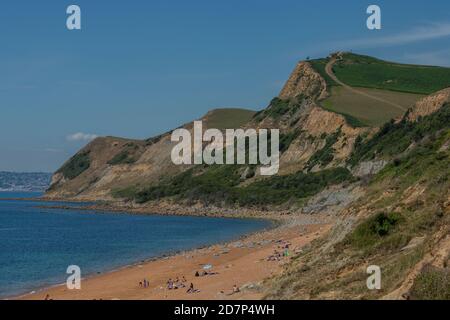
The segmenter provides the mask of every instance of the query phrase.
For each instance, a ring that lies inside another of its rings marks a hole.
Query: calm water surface
[[[146,259],[178,251],[235,239],[245,234],[269,227],[271,223],[263,220],[165,216],[151,215],[143,216],[114,213],[99,213],[73,210],[45,209],[36,207],[47,204],[52,205],[56,204],[28,201],[0,200],[0,296],[8,296],[26,293],[41,287],[65,282],[67,276],[65,272],[69,265],[79,265],[84,276],[110,270]],[[39,196],[35,193],[0,193],[0,199]]]

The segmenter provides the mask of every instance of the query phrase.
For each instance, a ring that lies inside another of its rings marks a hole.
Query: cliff
[[[170,132],[142,141],[110,137],[98,138],[82,149],[56,172],[46,196],[52,198],[95,200],[112,200],[141,209],[190,212],[195,211],[250,212],[254,209],[269,214],[280,212],[285,215],[326,213],[334,226],[330,233],[295,255],[282,275],[263,284],[268,298],[357,299],[446,297],[449,285],[450,229],[450,97],[449,78],[436,78],[430,87],[442,89],[425,97],[421,94],[408,94],[407,101],[415,100],[401,116],[395,111],[391,120],[379,127],[371,127],[362,121],[360,103],[369,101],[372,107],[398,106],[397,102],[405,98],[404,89],[423,92],[413,72],[404,74],[396,80],[388,79],[381,83],[388,88],[384,92],[377,81],[384,76],[387,67],[393,73],[406,67],[363,56],[344,54],[339,62],[339,68],[348,68],[362,72],[367,64],[372,68],[365,78],[343,73],[349,80],[364,83],[364,90],[338,86],[329,73],[334,71],[328,59],[298,63],[280,93],[266,108],[256,113],[239,110],[215,110],[202,117],[208,128],[280,128],[280,170],[276,176],[261,177],[258,165],[194,166],[174,166],[170,159],[171,148]],[[368,264],[379,265],[383,271],[383,290],[369,291],[366,286],[366,268]],[[437,69],[418,67],[423,72],[435,73]],[[192,122],[182,127],[192,131]],[[395,99],[396,103],[386,104],[387,99]],[[371,79],[373,72],[381,73]],[[405,66],[414,72],[414,66]]]

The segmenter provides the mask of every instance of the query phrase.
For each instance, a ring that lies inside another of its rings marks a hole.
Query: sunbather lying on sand
[[[199,277],[208,276],[220,274],[218,272],[210,271],[202,271],[200,272],[196,271],[195,276],[195,277]]]

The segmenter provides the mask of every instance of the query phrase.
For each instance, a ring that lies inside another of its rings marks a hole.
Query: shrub
[[[288,133],[280,135],[279,145],[279,149],[280,153],[281,153],[287,150],[293,141],[299,136],[301,132],[299,129],[295,129]]]
[[[381,157],[386,156],[390,157],[397,156],[403,152],[414,142],[418,142],[427,136],[431,136],[443,129],[448,128],[450,121],[450,104],[446,104],[441,109],[434,113],[420,119],[416,122],[411,122],[404,119],[397,123],[393,120],[383,125],[379,132],[370,139],[363,142],[360,140],[357,142],[349,160],[349,164],[354,165],[363,160],[370,160],[376,157]]]
[[[109,161],[108,162],[109,165],[127,164],[131,164],[136,162],[137,160],[132,156],[128,150],[123,150],[117,154]]]
[[[168,197],[175,197],[192,201],[199,201],[218,204],[224,203],[245,206],[258,206],[280,204],[292,199],[301,199],[315,194],[330,185],[352,180],[352,176],[346,168],[337,168],[314,173],[306,173],[300,172],[286,176],[274,176],[255,182],[243,187],[239,186],[243,166],[235,165],[218,166],[207,167],[195,167],[172,178],[155,185],[139,190],[119,190],[114,194],[142,203]]]
[[[396,213],[379,213],[369,218],[365,221],[358,225],[348,238],[346,242],[357,248],[365,248],[370,247],[380,242],[381,239],[391,233],[392,231],[400,221],[400,215]]]
[[[256,121],[260,121],[266,117],[270,117],[276,120],[284,115],[289,112],[292,114],[299,108],[298,103],[294,103],[291,105],[290,101],[282,99],[276,97],[271,100],[268,108],[256,113],[253,117]]]
[[[56,172],[61,173],[65,176],[64,177],[70,180],[74,179],[90,167],[90,156],[89,158],[90,151],[85,151],[78,153],[74,156],[66,163],[64,164],[62,168]]]
[[[339,137],[341,133],[340,129],[334,133],[330,135],[326,136],[325,146],[321,149],[316,152],[309,160],[307,164],[307,169],[312,169],[315,165],[325,166],[329,164],[334,158],[334,151],[333,145],[337,142]]]

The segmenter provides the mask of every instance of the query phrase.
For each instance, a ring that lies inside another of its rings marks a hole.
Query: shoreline
[[[321,215],[283,214],[279,212],[263,212],[255,210],[241,210],[236,215],[235,209],[211,208],[205,208],[194,215],[180,211],[183,206],[177,205],[178,209],[173,212],[168,211],[167,205],[162,207],[167,210],[155,210],[153,205],[135,208],[121,205],[117,206],[110,203],[95,203],[83,207],[59,205],[55,206],[37,206],[45,208],[130,214],[165,215],[259,219],[270,221],[269,226],[251,233],[242,235],[235,239],[220,243],[215,243],[192,249],[170,252],[105,271],[93,272],[82,279],[82,290],[69,291],[65,288],[65,284],[57,284],[50,286],[44,286],[27,293],[1,298],[7,300],[42,300],[48,293],[51,299],[173,299],[221,299],[238,298],[261,299],[264,295],[259,292],[248,292],[248,286],[258,288],[265,280],[282,271],[282,266],[289,261],[291,257],[284,257],[277,261],[265,261],[265,256],[269,256],[277,248],[277,241],[286,241],[293,245],[292,251],[298,250],[329,230],[331,225],[326,216]],[[172,276],[175,280],[176,274],[182,275],[197,285],[201,286],[199,295],[191,295],[181,294],[186,290],[178,290],[173,298],[173,291],[161,294],[164,290],[165,281],[170,278],[170,271],[176,272]],[[214,270],[220,269],[219,275],[215,276],[222,284],[221,290],[210,288],[215,286],[204,282],[203,279],[191,277],[194,272],[202,263],[205,253],[210,253],[209,261],[214,261]],[[153,280],[146,289],[138,288],[137,283],[142,270],[148,270],[149,278]],[[235,285],[239,285],[240,293],[225,297],[213,291],[224,292]],[[221,276],[221,272],[226,273],[234,261],[235,267],[240,276],[229,275]],[[66,200],[44,199],[40,198],[40,202],[61,202],[74,203],[75,201]],[[117,289],[115,283],[124,285],[126,293]],[[142,290],[153,291],[150,295],[142,295]],[[248,274],[249,268],[256,268],[253,273]],[[19,199],[23,201],[36,201],[36,199]],[[223,250],[230,254],[222,257]],[[159,274],[153,274],[153,270],[159,270]],[[258,265],[265,265],[265,268],[259,268]],[[205,214],[206,209],[210,214]],[[253,257],[257,258],[255,263]],[[130,286],[130,282],[135,284]]]
[[[277,240],[270,242],[261,249],[234,248],[240,241],[231,242],[228,246],[214,245],[205,248],[191,250],[171,256],[132,265],[128,265],[106,273],[83,278],[82,283],[82,290],[74,290],[70,291],[62,284],[43,289],[34,293],[10,299],[29,300],[43,300],[47,294],[54,300],[149,300],[174,299],[178,300],[241,299],[263,299],[265,294],[262,286],[265,280],[281,273],[285,264],[291,260],[287,257],[280,261],[266,261],[264,257],[272,251],[271,247],[277,245]],[[177,277],[183,277],[187,278],[186,287],[192,282],[200,292],[191,295],[187,294],[185,287],[177,290],[168,290],[166,286],[168,279],[173,279]],[[193,272],[202,271],[201,266],[210,261],[216,253],[222,251],[226,247],[231,249],[222,255],[220,263],[215,261],[213,269],[218,275],[195,277]],[[319,236],[312,236],[323,227],[325,232],[329,229],[325,226],[313,226],[307,233],[306,238],[311,237],[299,247],[302,247]],[[149,287],[144,289],[138,285],[139,280],[148,278],[150,283]],[[231,293],[234,285],[238,286],[240,292],[236,294]],[[274,239],[282,238],[288,241],[293,239],[289,237],[285,238],[275,236]],[[254,268],[253,263],[261,263],[260,267]],[[245,252],[236,254],[236,250],[244,250]],[[250,236],[246,241],[251,241],[254,236]]]
[[[259,231],[232,241],[175,253],[170,255],[157,257],[127,265],[99,274],[92,274],[82,279],[82,290],[74,290],[70,291],[62,284],[40,289],[30,293],[8,298],[10,300],[42,300],[48,294],[51,299],[76,300],[89,300],[100,299],[104,300],[153,299],[261,299],[265,296],[261,288],[263,282],[273,276],[281,273],[284,265],[290,261],[290,257],[283,257],[276,261],[270,261],[266,260],[281,243],[288,243],[292,244],[291,254],[300,252],[305,245],[322,236],[332,227],[328,224],[298,224],[293,226],[286,223],[272,229]],[[187,278],[186,286],[192,283],[201,291],[197,294],[188,295],[184,289],[174,290],[169,290],[165,287],[168,280],[183,277]],[[218,275],[196,278],[193,273],[202,270],[203,265],[212,264],[214,270]],[[149,288],[144,289],[138,286],[138,281],[146,278],[150,280]],[[238,286],[240,294],[230,294],[234,285]]]
[[[101,275],[105,275],[111,273],[118,272],[125,269],[135,267],[142,264],[147,264],[153,262],[170,258],[180,255],[199,250],[202,250],[213,246],[222,245],[228,245],[236,242],[241,241],[258,233],[262,233],[277,228],[282,225],[277,225],[279,226],[267,227],[258,231],[254,231],[250,233],[240,236],[232,240],[214,243],[209,245],[205,245],[184,250],[170,251],[153,257],[142,259],[138,261],[131,263],[126,264],[102,271],[93,272],[87,275],[80,280],[84,281],[87,280],[92,279]],[[59,283],[57,284],[40,286],[35,289],[31,289],[31,291],[23,294],[0,297],[0,300],[21,300],[25,298],[30,295],[37,294],[62,286],[66,285]],[[239,217],[234,219],[240,219]]]
[[[259,208],[237,207],[234,208],[228,207],[206,206],[198,204],[190,205],[173,203],[172,201],[158,201],[139,204],[121,201],[82,199],[46,198],[38,197],[40,198],[0,198],[0,201],[18,201],[39,202],[77,204],[87,204],[82,206],[73,206],[60,204],[58,205],[36,205],[37,208],[71,210],[106,212],[114,213],[171,216],[178,216],[236,218],[241,218],[252,219],[257,218],[276,221],[282,220],[286,217],[298,215],[289,210],[282,210],[274,208],[263,210]]]

